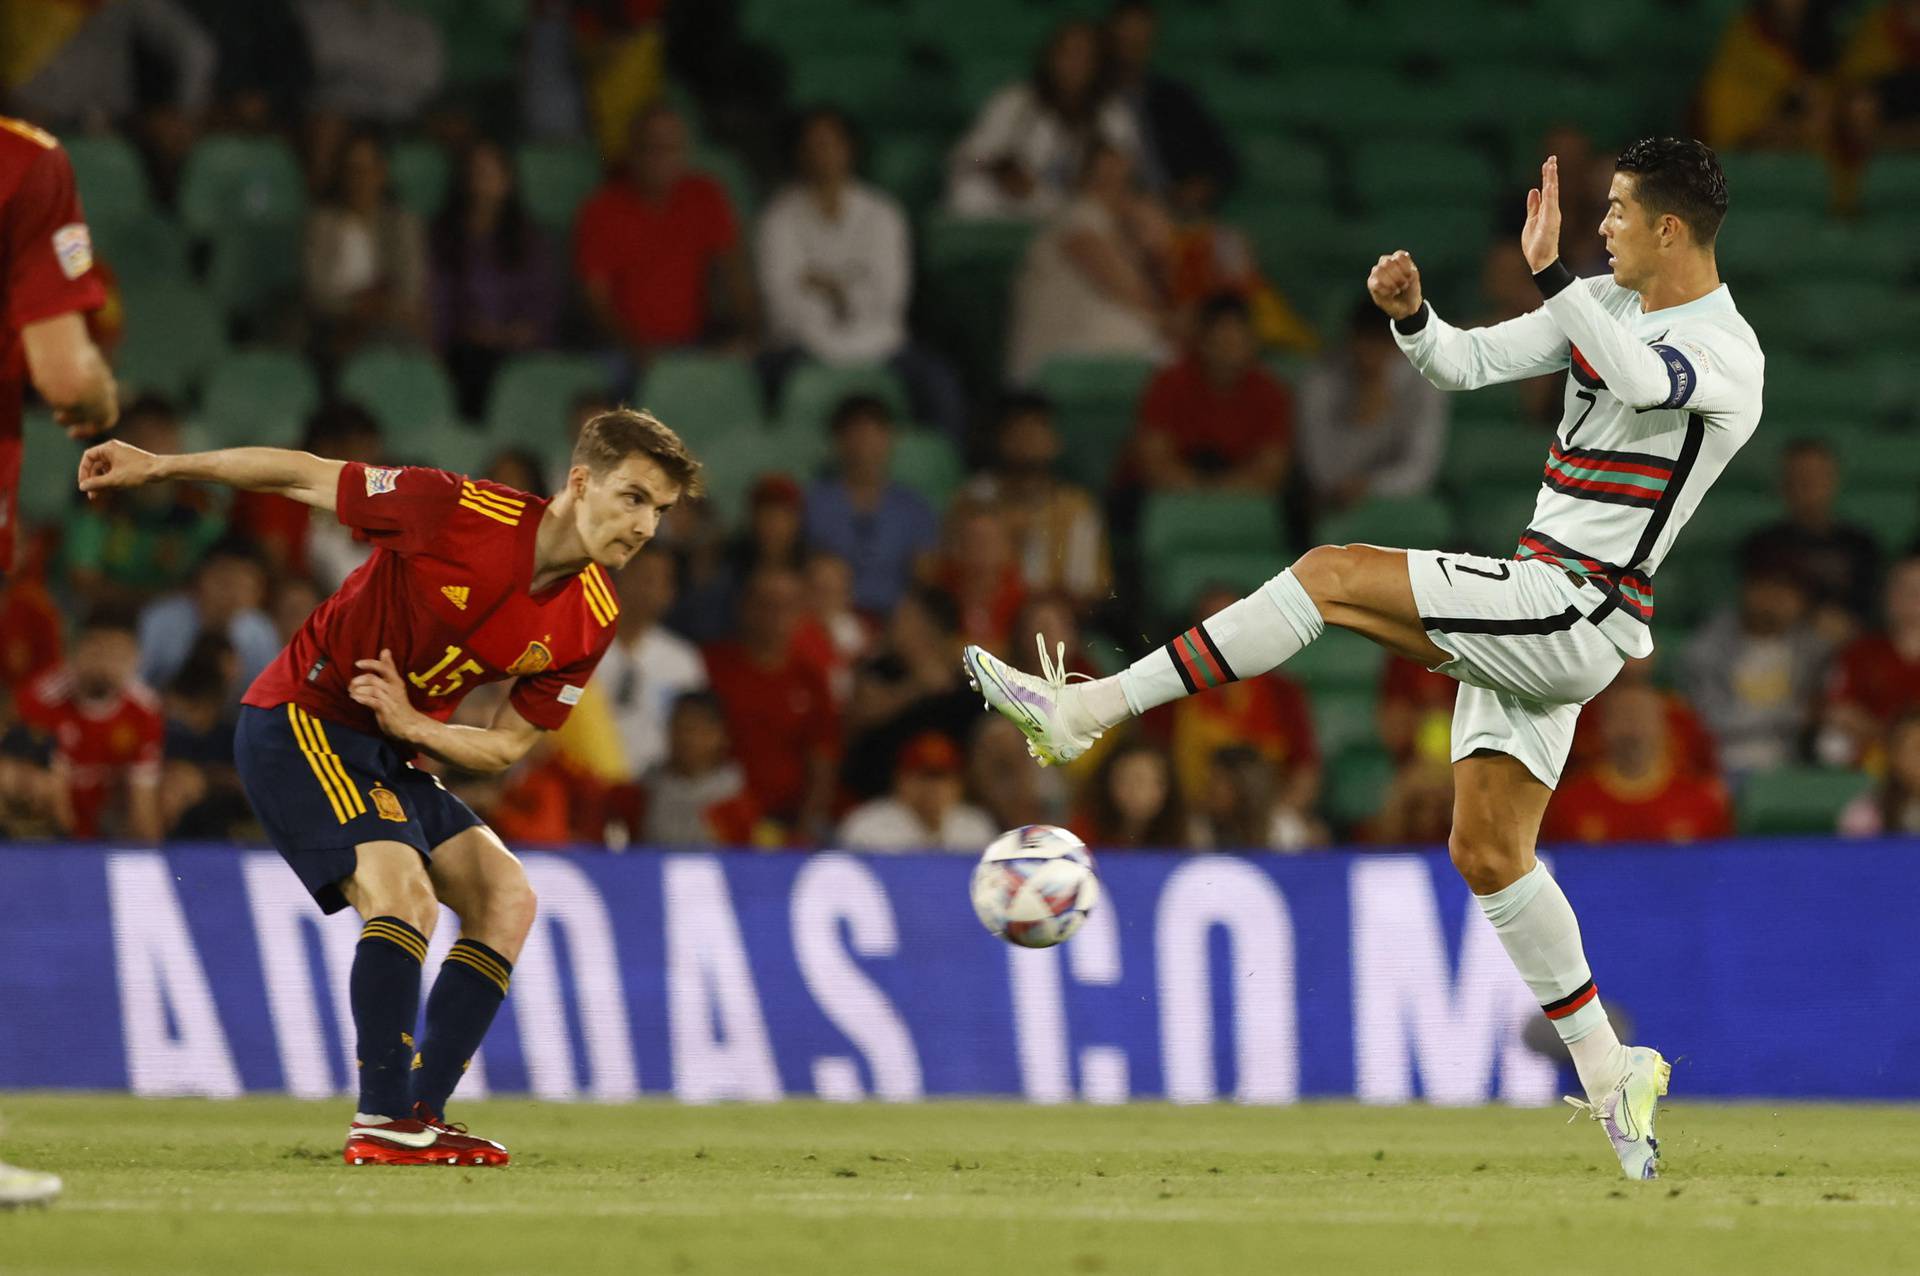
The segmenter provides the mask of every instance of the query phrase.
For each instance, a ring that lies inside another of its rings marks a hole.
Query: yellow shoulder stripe
[[[463,497],[457,502],[460,506],[470,509],[496,521],[511,527],[519,525],[519,516],[501,513],[495,508],[467,498]]]
[[[11,117],[0,116],[0,127],[5,129],[49,149],[57,147],[59,142],[53,135],[25,121]]]
[[[463,497],[477,500],[493,505],[506,513],[518,513],[524,511],[525,502],[505,495],[481,488],[469,481],[463,479],[462,488]]]
[[[611,590],[596,564],[590,564],[580,575],[586,600],[597,621],[604,627],[610,625],[620,611]]]

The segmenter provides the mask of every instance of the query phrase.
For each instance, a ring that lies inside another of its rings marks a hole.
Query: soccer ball
[[[1050,825],[1029,825],[1004,833],[985,850],[971,877],[971,896],[976,915],[990,932],[1022,947],[1046,948],[1063,942],[1077,931],[1100,898],[1100,885],[1090,852],[1078,836]]]

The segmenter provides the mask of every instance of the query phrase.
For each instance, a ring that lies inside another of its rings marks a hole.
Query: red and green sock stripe
[[[1188,694],[1192,694],[1239,680],[1203,624],[1191,628],[1168,643],[1166,649]]]

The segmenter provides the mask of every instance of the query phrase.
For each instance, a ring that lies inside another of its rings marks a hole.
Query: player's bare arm
[[[168,480],[211,482],[245,490],[274,493],[323,510],[334,512],[338,480],[345,463],[293,450],[262,447],[245,447],[176,455],[152,454],[117,439],[91,447],[81,457],[78,488],[90,495],[98,491],[135,487]]]
[[[484,728],[440,722],[412,707],[405,684],[389,649],[382,649],[379,658],[364,658],[354,662],[360,671],[349,684],[350,696],[376,713],[382,732],[463,770],[484,774],[505,771],[527,754],[542,731],[526,720],[508,703],[502,703],[491,724]]]
[[[19,331],[28,371],[35,388],[53,409],[56,421],[75,439],[91,438],[111,428],[118,418],[117,387],[110,368],[89,335],[83,315],[66,312],[25,326]]]

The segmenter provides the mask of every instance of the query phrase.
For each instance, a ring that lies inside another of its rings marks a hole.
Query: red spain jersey
[[[22,407],[27,375],[20,333],[26,326],[67,313],[95,311],[107,303],[106,291],[94,266],[89,232],[83,218],[70,164],[54,136],[23,122],[0,115],[0,574],[12,568],[16,525],[15,506],[23,452]]]
[[[266,709],[294,701],[316,717],[376,736],[381,734],[375,715],[347,693],[358,661],[390,648],[416,710],[444,722],[468,692],[485,683],[515,678],[509,701],[526,720],[548,730],[563,724],[613,637],[618,608],[612,582],[598,564],[532,593],[535,538],[547,501],[499,484],[423,467],[383,468],[348,462],[342,469],[336,496],[336,516],[376,550],[308,619],[285,650],[258,676],[242,703]]]
[[[76,837],[91,838],[100,834],[101,817],[114,797],[114,782],[123,778],[131,784],[157,784],[163,755],[164,721],[155,695],[141,684],[131,684],[107,703],[83,703],[73,698],[71,681],[65,669],[56,667],[21,690],[18,703],[21,721],[52,739],[52,770],[67,788],[76,823],[73,832]]]

